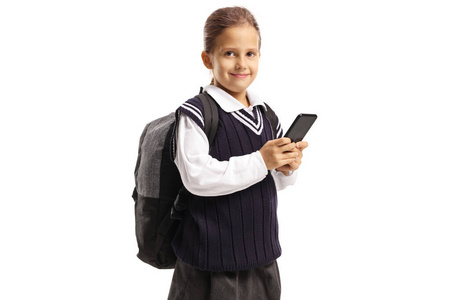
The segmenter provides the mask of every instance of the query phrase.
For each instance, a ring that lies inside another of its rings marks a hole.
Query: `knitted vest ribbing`
[[[277,202],[277,195],[274,181],[269,172],[265,179],[244,190],[229,195],[213,197],[204,197],[196,196],[191,200],[173,241],[173,247],[177,257],[184,262],[202,270],[213,271],[234,271],[260,267],[272,262],[281,255],[281,250],[278,237]],[[215,139],[211,146],[210,155],[220,161],[228,161],[230,157],[248,154],[260,149],[268,140],[272,139],[272,130],[269,122],[262,112],[263,108],[258,106],[254,108],[252,116],[244,110],[231,113],[227,113],[219,107],[219,116],[220,120]],[[201,102],[194,97],[181,106],[178,111],[184,113],[195,121],[203,129],[203,110]]]

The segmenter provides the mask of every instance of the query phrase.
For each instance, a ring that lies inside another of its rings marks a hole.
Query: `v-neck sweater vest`
[[[264,266],[276,260],[281,254],[278,233],[277,206],[277,194],[275,184],[269,171],[267,176],[261,181],[246,189],[228,195],[213,197],[206,197],[194,196],[190,202],[173,240],[173,247],[177,257],[187,264],[202,270],[219,272],[244,270]],[[264,107],[258,106],[253,109],[253,115],[243,109],[233,112],[227,113],[219,107],[219,124],[215,139],[211,146],[210,155],[220,161],[228,161],[231,157],[249,154],[260,149],[267,141],[273,138],[272,128],[268,120],[261,111]],[[194,98],[184,103],[177,111],[185,114],[197,123],[203,130],[203,108],[200,99]]]

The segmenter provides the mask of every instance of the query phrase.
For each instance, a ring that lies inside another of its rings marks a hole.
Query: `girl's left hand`
[[[296,142],[296,146],[293,151],[295,151],[299,154],[295,161],[290,164],[285,165],[276,169],[276,170],[281,172],[285,175],[288,176],[290,171],[294,171],[298,169],[301,163],[301,160],[303,156],[302,151],[306,148],[308,147],[308,143],[304,141]]]

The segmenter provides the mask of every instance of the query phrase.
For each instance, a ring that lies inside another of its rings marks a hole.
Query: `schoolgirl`
[[[277,191],[293,184],[296,179],[296,172],[301,162],[302,152],[307,146],[306,142],[293,143],[287,138],[282,138],[282,129],[278,123],[275,137],[268,120],[265,116],[266,105],[258,96],[247,89],[257,76],[260,56],[261,39],[258,25],[254,17],[247,9],[240,7],[229,7],[216,10],[210,15],[204,26],[204,49],[202,59],[205,66],[212,71],[213,79],[211,84],[205,87],[205,91],[216,100],[219,106],[219,125],[214,142],[210,145],[203,129],[203,108],[199,99],[193,98],[184,103],[178,110],[175,162],[180,172],[184,185],[193,195],[173,241],[173,247],[178,259],[173,277],[168,300],[234,299],[280,300],[281,288],[280,278],[276,259],[282,254],[278,238],[277,203]]]

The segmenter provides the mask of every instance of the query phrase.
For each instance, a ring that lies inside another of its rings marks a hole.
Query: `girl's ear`
[[[213,68],[211,61],[210,55],[205,51],[202,51],[201,55],[203,63],[204,64],[206,68],[211,69]]]

